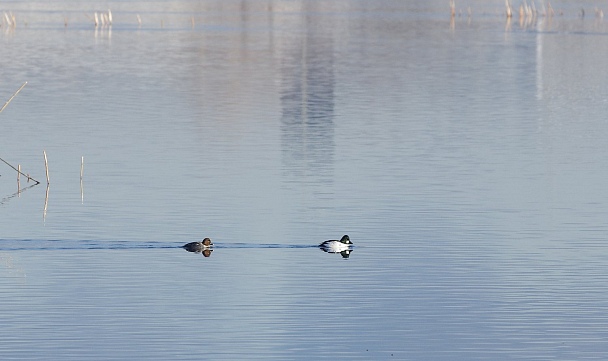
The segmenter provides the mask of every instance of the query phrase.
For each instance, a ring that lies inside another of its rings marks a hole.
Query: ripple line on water
[[[33,250],[84,250],[105,249],[109,250],[130,249],[157,249],[182,248],[183,243],[165,242],[145,242],[120,240],[108,241],[82,240],[34,240],[30,239],[16,240],[0,240],[0,251]],[[280,248],[289,249],[316,248],[318,245],[301,245],[281,244],[265,243],[267,244],[245,243],[220,243],[213,246],[216,249],[263,249],[267,248],[272,249]]]

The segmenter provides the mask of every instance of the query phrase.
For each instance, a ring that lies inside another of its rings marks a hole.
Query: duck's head
[[[349,236],[348,235],[344,235],[340,240],[341,243],[346,244],[353,244],[350,240]]]
[[[204,238],[201,243],[205,246],[212,246],[213,244],[210,239],[211,238]]]

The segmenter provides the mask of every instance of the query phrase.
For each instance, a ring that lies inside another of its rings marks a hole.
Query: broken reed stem
[[[47,155],[45,150],[43,150],[44,157],[45,163],[46,177],[47,181],[47,185],[51,184],[50,183],[49,175],[48,164]]]
[[[0,160],[16,171],[20,174],[27,178],[28,182],[31,180],[35,182],[37,184],[41,183],[27,174],[25,174],[19,170],[21,169],[16,168],[12,165],[3,159],[1,157]]]
[[[24,88],[27,83],[27,81],[12,95],[0,109],[0,113],[4,110],[16,95]]]

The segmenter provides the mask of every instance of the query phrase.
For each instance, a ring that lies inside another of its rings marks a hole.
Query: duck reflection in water
[[[352,252],[352,248],[351,248],[353,244],[350,240],[349,235],[345,235],[339,240],[330,240],[322,242],[318,247],[325,252],[330,253],[339,253],[344,258],[348,258]]]
[[[210,256],[213,249],[210,248],[214,245],[213,244],[209,238],[205,238],[201,241],[195,242],[191,242],[182,246],[186,251],[196,253],[201,253],[203,256],[208,257]]]

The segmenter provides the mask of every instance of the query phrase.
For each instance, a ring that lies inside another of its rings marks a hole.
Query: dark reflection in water
[[[281,134],[284,169],[289,177],[299,182],[304,179],[322,183],[331,182],[333,170],[334,154],[334,93],[335,81],[333,71],[333,40],[322,31],[322,18],[312,16],[315,4],[305,3],[306,10],[302,19],[305,31],[298,33],[286,47],[281,68],[282,85],[281,98],[282,109]]]
[[[196,250],[195,250],[184,248],[187,251],[193,253],[201,254],[205,257],[210,257],[213,251],[212,249]]]
[[[37,183],[21,188],[22,187],[18,187],[18,190],[15,192],[11,194],[7,195],[0,199],[0,205],[2,205],[6,203],[12,199],[16,197],[18,197],[25,191],[39,184]]]
[[[327,253],[334,254],[340,254],[344,259],[348,259],[353,251],[352,249],[344,250],[340,252],[333,252],[327,249],[321,248],[320,248],[322,251]]]
[[[58,239],[0,239],[0,251],[11,251],[20,250],[24,251],[39,250],[51,250],[55,251],[78,250],[123,250],[146,249],[184,249],[189,252],[197,253],[201,253],[206,250],[223,249],[305,249],[316,248],[317,246],[309,244],[293,244],[263,243],[236,243],[224,242],[206,247],[198,247],[194,244],[201,242],[193,242],[180,246],[173,242],[149,241],[121,240],[80,240]]]

